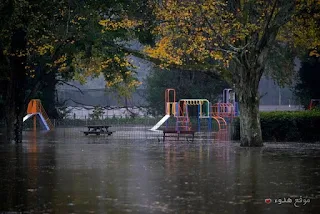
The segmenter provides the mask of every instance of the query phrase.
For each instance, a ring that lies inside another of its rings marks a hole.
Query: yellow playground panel
[[[180,102],[184,102],[187,105],[195,105],[199,106],[199,116],[202,117],[209,117],[210,115],[210,102],[206,99],[180,99]]]

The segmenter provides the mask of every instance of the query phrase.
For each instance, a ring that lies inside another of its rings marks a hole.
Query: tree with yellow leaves
[[[292,48],[308,49],[312,54],[317,55],[320,45],[320,1],[316,0],[227,0],[164,0],[162,1],[153,1],[155,14],[157,18],[157,25],[155,32],[159,39],[154,47],[147,47],[145,51],[151,57],[159,59],[163,66],[194,66],[201,70],[211,71],[223,76],[235,89],[239,99],[240,107],[241,146],[247,146],[251,147],[263,145],[259,115],[259,102],[260,96],[258,90],[260,79],[265,72],[268,56],[275,44]]]

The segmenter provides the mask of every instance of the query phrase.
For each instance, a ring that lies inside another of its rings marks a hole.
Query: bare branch
[[[264,29],[263,34],[261,38],[262,41],[264,38],[265,38],[269,28],[269,26],[273,16],[274,16],[274,14],[278,1],[279,0],[275,0],[273,5],[272,8],[271,12],[269,16],[265,26]]]
[[[66,37],[69,31],[69,27],[70,17],[71,10],[70,12],[71,8],[70,10],[70,5],[69,3],[68,11],[68,15],[66,29],[65,35]]]
[[[41,85],[41,80],[39,79],[33,86],[31,90],[27,96],[25,97],[24,101],[24,105],[27,105],[30,100],[37,92],[40,88],[42,84]]]
[[[84,95],[83,91],[78,87],[63,80],[57,80],[57,82],[60,82],[67,85],[75,88],[83,95]]]
[[[291,17],[292,17],[295,4],[295,1],[288,1],[286,4],[281,7],[278,13],[274,15],[275,12],[275,8],[273,8],[274,11],[271,13],[268,21],[266,25],[262,36],[256,47],[258,51],[262,50],[264,47],[269,45],[275,40],[276,36],[277,35],[280,28],[281,27],[288,22]],[[278,2],[278,0],[276,0],[274,4],[274,7],[276,7],[276,2]],[[274,17],[273,19],[272,21],[272,17]]]
[[[269,93],[267,92],[265,92],[265,93],[259,96],[259,100],[260,100]]]
[[[221,51],[227,53],[234,53],[234,54],[239,52],[241,49],[240,48],[236,48],[236,50],[229,50],[222,48],[218,47],[214,47],[208,50],[210,50]]]

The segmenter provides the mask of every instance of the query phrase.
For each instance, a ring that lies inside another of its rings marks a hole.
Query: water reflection
[[[191,143],[181,141],[177,142],[139,141],[124,140],[114,142],[107,138],[76,138],[63,140],[60,134],[39,132],[25,132],[25,142],[21,145],[8,144],[0,146],[0,164],[1,168],[0,185],[0,211],[18,211],[58,213],[82,213],[86,212],[105,213],[122,213],[126,212],[143,213],[318,213],[320,201],[320,147],[316,145],[302,146],[307,144],[286,144],[282,145],[268,144],[262,148],[254,148],[250,149],[240,148],[237,143],[196,141]],[[296,208],[291,204],[266,204],[264,199],[293,198],[302,196],[310,199],[310,204]]]

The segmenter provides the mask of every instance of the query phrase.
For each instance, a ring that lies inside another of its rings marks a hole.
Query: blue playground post
[[[179,108],[179,102],[177,102],[175,106],[175,113],[176,115],[174,116],[180,116],[179,113],[180,115]]]
[[[238,102],[235,102],[235,108],[234,106],[235,110],[235,116],[239,116],[239,106]]]
[[[209,108],[208,123],[208,132],[211,132],[212,128],[212,117],[211,119],[212,112],[212,108]],[[211,106],[211,103],[208,104]]]
[[[200,105],[198,105],[197,113],[198,127],[198,132],[200,132]]]
[[[188,107],[188,106],[186,103],[185,115],[180,115],[183,116],[187,116],[185,117],[189,118]],[[190,121],[189,119],[188,123],[185,124],[189,126],[190,124],[189,125]]]

